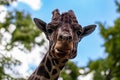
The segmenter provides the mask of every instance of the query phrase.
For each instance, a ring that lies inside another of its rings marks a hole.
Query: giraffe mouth
[[[61,41],[57,41],[54,47],[54,50],[57,55],[57,56],[61,58],[62,57],[64,57],[70,54],[73,49],[73,42],[69,42]]]
[[[67,53],[70,53],[71,50],[69,49],[55,49],[56,54],[57,53],[63,54]]]
[[[56,53],[58,57],[62,57],[62,58],[69,54],[71,51],[70,49],[55,49],[55,53]]]

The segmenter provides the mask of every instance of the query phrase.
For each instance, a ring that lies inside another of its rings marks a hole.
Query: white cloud
[[[2,22],[2,24],[5,20],[5,18],[7,14],[7,10],[4,6],[0,5],[0,22]]]
[[[0,53],[1,53],[5,54],[6,52],[6,56],[11,56],[15,59],[19,60],[23,63],[19,66],[14,67],[14,70],[19,72],[20,75],[15,75],[9,70],[10,71],[6,70],[8,74],[10,74],[14,77],[18,77],[16,78],[22,77],[27,78],[33,71],[33,67],[35,69],[40,63],[43,57],[42,53],[46,53],[46,51],[45,47],[48,47],[48,42],[45,38],[45,35],[43,34],[42,33],[41,38],[42,40],[44,38],[46,42],[45,41],[44,46],[38,47],[40,46],[35,46],[29,54],[28,51],[26,52],[20,50],[19,48],[23,48],[25,47],[21,44],[17,43],[15,44],[19,44],[19,47],[14,47],[13,50],[12,50],[9,52],[8,52],[4,50],[4,46],[2,46],[4,42],[5,45],[5,41],[3,39],[2,41],[2,45],[0,45]],[[3,36],[7,39],[5,40],[10,40],[10,35],[9,35],[6,33],[5,32],[3,28],[1,31],[0,29],[0,33],[1,32],[5,34]],[[13,26],[12,24],[11,26]]]
[[[20,2],[21,2],[25,3],[30,6],[33,10],[37,10],[41,8],[42,4],[42,1],[40,0],[18,0],[18,2],[16,2],[15,1],[11,3],[12,5],[12,6],[16,7],[19,1]],[[2,22],[2,24],[5,20],[5,18],[7,14],[7,8],[5,8],[5,6],[0,5],[0,22]]]
[[[32,73],[28,73],[29,65],[30,64],[37,66],[38,66],[41,60],[42,60],[41,53],[40,55],[39,51],[37,47],[35,47],[36,49],[29,53],[25,53],[21,51],[17,48],[14,48],[13,51],[11,51],[12,56],[17,59],[21,61],[22,62],[21,66],[16,67],[17,71],[21,74],[22,77],[30,76],[28,75]],[[22,69],[22,70],[21,71],[21,69]]]
[[[43,55],[40,53],[46,53],[45,45],[46,46],[48,46],[48,42],[47,42],[43,45],[45,46],[38,47],[40,46],[35,46],[31,52],[29,54],[28,52],[26,53],[22,51],[21,51],[16,47],[11,51],[11,55],[16,59],[20,60],[22,63],[23,64],[17,67],[16,68],[17,72],[18,70],[19,72],[21,75],[21,76],[26,78],[26,77],[30,76],[30,75],[33,71],[34,70],[30,68],[31,66],[30,65],[32,65],[33,68],[34,66],[36,68],[40,63],[43,58]],[[45,37],[42,33],[41,37],[45,38]],[[24,47],[22,44],[20,47]]]
[[[40,0],[18,0],[18,2],[15,1],[10,4],[14,7],[16,7],[19,2],[25,3],[26,4],[30,6],[33,10],[37,10],[41,8],[42,4],[42,1]]]
[[[14,7],[18,6],[17,5],[17,2],[15,1],[14,1],[10,4]]]
[[[23,2],[29,5],[29,7],[30,5],[32,9],[37,10],[41,8],[42,4],[41,0],[19,0],[19,2]]]
[[[78,78],[78,80],[93,80],[93,76],[94,72],[92,72],[86,75],[80,75]]]

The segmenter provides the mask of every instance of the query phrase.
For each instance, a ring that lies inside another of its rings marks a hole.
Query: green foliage
[[[0,30],[3,30],[3,32],[0,31],[0,45],[6,49],[3,49],[5,51],[9,52],[10,49],[11,51],[14,47],[18,47],[20,44],[24,45],[24,48],[20,50],[24,50],[26,49],[30,51],[33,46],[34,48],[34,45],[37,45],[42,46],[44,42],[44,40],[39,41],[35,41],[36,37],[40,36],[41,34],[40,30],[35,26],[33,22],[30,14],[20,11],[14,10],[12,11],[7,11],[7,16],[5,18],[5,22],[0,22]],[[0,80],[26,80],[23,78],[16,78],[11,75],[6,73],[6,69],[7,70],[11,71],[14,75],[19,75],[17,71],[14,70],[14,67],[21,65],[21,62],[17,60],[12,57],[8,57],[6,56],[10,54],[8,53],[6,53],[6,54],[1,51],[2,49],[0,49]],[[2,3],[0,0],[0,5],[7,6],[6,8],[9,8],[7,7],[11,6],[9,1],[13,2],[17,0],[2,0]],[[9,41],[5,41],[4,36],[5,36],[4,33],[8,33],[11,37]],[[10,26],[11,24],[15,26],[15,28],[13,31],[13,27]],[[6,44],[3,45],[3,40]],[[1,11],[0,13],[2,13]]]
[[[2,79],[6,80],[4,79],[11,80],[17,80],[15,78],[10,75],[6,73],[5,69],[12,71],[13,74],[18,74],[16,73],[18,72],[14,71],[14,67],[20,65],[21,63],[21,62],[17,60],[12,58],[13,57],[6,57],[6,55],[3,55],[1,52],[0,55],[0,80],[4,80]],[[21,80],[22,80],[22,79],[21,78]]]
[[[106,77],[108,77],[104,75],[107,75],[108,70],[109,72],[108,68],[109,70],[108,62],[106,60],[102,59],[98,59],[97,61],[90,61],[88,65],[88,66],[90,69],[90,71],[94,71],[94,75],[93,80],[106,80]]]
[[[120,5],[118,0],[115,0],[116,5],[118,6],[117,11],[118,12],[120,12]]]
[[[0,5],[10,6],[11,3],[15,1],[18,1],[16,0],[0,0]]]
[[[18,11],[15,10],[14,12],[8,12],[8,16],[6,18],[6,22],[4,23],[0,23],[0,27],[1,26],[0,28],[3,28],[8,32],[10,33],[9,27],[10,29],[10,24],[12,24],[16,26],[16,28],[12,34],[11,32],[12,37],[10,43],[7,44],[6,47],[8,50],[10,50],[16,45],[13,43],[18,42],[24,45],[26,49],[27,48],[29,51],[31,48],[34,44],[38,44],[38,45],[42,42],[35,42],[35,38],[39,36],[41,32],[40,31],[36,26],[35,28],[35,24],[34,26],[31,16],[30,18],[30,14],[26,14],[25,16],[25,13]],[[7,46],[12,46],[8,49]],[[33,45],[31,45],[32,43]]]
[[[79,71],[79,67],[78,67],[72,62],[68,62],[67,65],[66,65],[64,70],[62,71],[61,76],[63,79],[64,80],[77,80],[77,78],[80,74]]]
[[[30,18],[30,14],[25,15],[23,12],[16,11],[15,14],[17,14],[13,17],[15,18],[14,24],[16,25],[16,29],[15,30],[12,34],[12,38],[11,43],[12,44],[18,41],[19,42],[23,44],[24,44],[25,47],[29,50],[30,50],[32,46],[30,45],[33,44],[38,44],[35,42],[35,38],[39,36],[40,32],[40,30],[36,27],[35,26],[32,21],[31,16]]]
[[[90,61],[88,65],[88,66],[92,72],[93,71],[94,71],[94,75],[93,80],[120,80],[120,17],[119,17],[114,21],[114,25],[112,26],[107,26],[100,22],[98,23],[100,28],[100,33],[103,38],[104,38],[104,42],[105,40],[103,47],[104,45],[106,54],[108,54],[108,56],[104,59],[99,59],[95,61]],[[116,3],[118,7],[118,10],[116,11],[120,12],[120,2],[119,4],[117,0]]]

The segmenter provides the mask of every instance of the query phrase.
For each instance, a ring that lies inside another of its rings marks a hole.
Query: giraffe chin
[[[62,58],[68,55],[71,51],[72,50],[67,50],[55,49],[55,52],[59,58]]]

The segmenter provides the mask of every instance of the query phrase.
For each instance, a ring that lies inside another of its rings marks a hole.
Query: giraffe
[[[89,25],[82,28],[82,27],[78,22],[74,13],[72,10],[67,11],[69,12],[65,12],[61,14],[60,14],[58,9],[55,9],[52,13],[52,18],[51,22],[47,24],[47,23],[37,18],[34,18],[34,21],[38,28],[45,33],[46,37],[49,41],[49,48],[46,54],[40,64],[37,68],[28,79],[29,80],[58,80],[60,73],[68,61],[70,59],[71,59],[75,58],[77,54],[77,50],[78,42],[84,37],[92,33],[95,29],[96,25]]]

